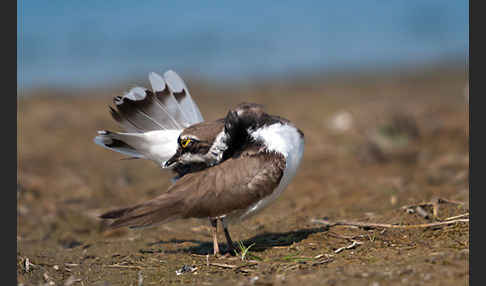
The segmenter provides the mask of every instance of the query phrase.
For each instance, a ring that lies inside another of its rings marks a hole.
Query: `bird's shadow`
[[[266,232],[255,236],[249,239],[241,241],[245,247],[252,245],[251,252],[261,252],[273,247],[280,246],[289,246],[305,239],[311,234],[324,232],[329,229],[325,227],[321,227],[317,228],[311,228],[281,233],[275,232]],[[171,243],[181,243],[190,242],[198,245],[178,249],[176,250],[161,250],[165,253],[186,253],[202,255],[213,254],[213,245],[211,241],[189,240],[181,240],[173,239],[167,241],[161,240],[156,242],[148,243],[148,246],[152,247],[156,245],[161,245]],[[220,249],[223,253],[228,252],[228,245],[225,243],[219,243]],[[235,245],[236,249],[237,245]]]

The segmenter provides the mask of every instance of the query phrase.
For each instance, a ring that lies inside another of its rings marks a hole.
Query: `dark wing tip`
[[[186,93],[185,89],[184,89],[180,92],[174,92],[173,94],[179,104],[184,98],[185,98],[187,94]]]
[[[122,217],[125,214],[132,209],[130,208],[123,208],[121,209],[113,210],[100,215],[99,217],[103,219],[114,219]]]
[[[122,117],[121,116],[118,112],[119,111],[115,110],[112,106],[109,106],[110,112],[110,113],[112,117],[115,121],[120,122],[122,121]]]

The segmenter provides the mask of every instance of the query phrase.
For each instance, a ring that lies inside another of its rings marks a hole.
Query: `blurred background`
[[[78,278],[86,285],[125,285],[138,279],[137,271],[103,267],[124,262],[143,268],[145,282],[160,285],[188,281],[195,285],[240,279],[239,272],[208,268],[205,260],[198,264],[200,275],[175,277],[175,270],[199,257],[186,254],[210,254],[212,245],[207,222],[187,220],[137,232],[123,230],[107,231],[97,215],[110,209],[127,206],[150,199],[167,190],[173,175],[144,160],[121,160],[123,155],[104,149],[92,142],[97,130],[121,130],[108,112],[113,98],[135,86],[150,87],[147,74],[172,69],[182,76],[206,120],[221,118],[234,106],[244,101],[262,103],[268,112],[288,118],[305,133],[305,153],[296,177],[279,199],[261,214],[238,226],[230,226],[233,240],[257,244],[250,250],[275,266],[256,269],[252,275],[275,282],[274,269],[285,275],[289,285],[323,285],[345,280],[343,284],[376,285],[403,285],[404,276],[412,284],[422,285],[427,279],[441,285],[462,285],[468,276],[468,223],[443,229],[352,233],[333,228],[342,237],[374,237],[354,251],[363,255],[334,256],[333,262],[318,267],[300,263],[295,271],[278,268],[283,258],[298,250],[308,257],[320,257],[344,246],[346,242],[310,223],[315,218],[413,224],[425,223],[467,213],[469,205],[469,115],[468,111],[469,3],[463,0],[351,1],[104,1],[18,0],[17,4],[18,170],[18,282],[29,285],[52,282],[67,285]],[[399,207],[434,200],[438,197],[460,203],[441,206],[438,214],[425,206],[425,216],[404,211]],[[40,267],[25,270],[27,258],[35,265],[59,265],[58,270]]]
[[[57,0],[45,1],[21,0],[18,4],[18,35],[17,46],[18,84],[25,89],[41,86],[72,87],[87,87],[113,84],[145,77],[149,71],[175,70],[187,77],[194,77],[215,82],[248,81],[257,78],[294,77],[303,73],[368,72],[418,67],[440,63],[464,65],[468,57],[468,1],[415,0],[407,1],[339,1],[335,2],[311,1],[286,2],[268,1],[249,1],[234,3],[175,2],[169,4],[162,1],[95,1],[69,2]]]

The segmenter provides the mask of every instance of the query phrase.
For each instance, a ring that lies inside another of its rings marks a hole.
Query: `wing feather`
[[[102,218],[116,219],[111,226],[116,227],[126,226],[133,227],[145,227],[164,222],[176,218],[194,218],[215,217],[228,214],[234,211],[244,210],[265,197],[270,195],[278,185],[282,177],[285,166],[285,160],[282,156],[275,153],[260,153],[229,159],[220,164],[198,172],[187,174],[173,184],[167,192],[149,201],[127,208],[112,211],[102,214]]]
[[[178,74],[171,70],[164,73],[164,78],[167,85],[177,101],[183,112],[189,120],[191,124],[198,123],[204,121],[201,113],[198,107],[192,98],[186,85],[182,79]]]

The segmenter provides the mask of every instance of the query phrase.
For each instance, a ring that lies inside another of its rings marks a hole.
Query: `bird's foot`
[[[220,252],[214,253],[213,254],[215,258],[222,259],[228,258],[235,257],[237,254],[234,248],[228,250],[223,253]]]
[[[228,248],[225,254],[226,255],[233,256],[237,256],[238,254],[236,250],[237,249],[232,246]]]

